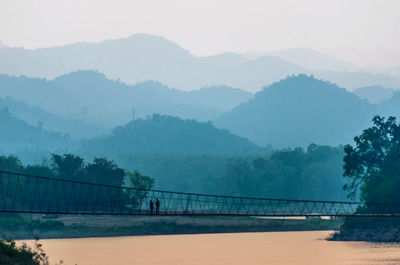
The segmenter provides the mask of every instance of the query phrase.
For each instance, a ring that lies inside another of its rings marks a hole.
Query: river
[[[277,264],[284,265],[293,264],[322,265],[361,264],[365,265],[372,264],[400,264],[400,244],[390,244],[358,242],[331,242],[324,240],[331,232],[323,231],[313,231],[311,232],[275,232],[253,233],[217,234],[185,235],[141,236],[136,236],[101,238],[55,239],[41,240],[44,248],[50,257],[51,265],[61,259],[68,265],[137,265],[151,265],[155,264],[170,265],[254,265]],[[32,240],[27,242],[32,245]]]

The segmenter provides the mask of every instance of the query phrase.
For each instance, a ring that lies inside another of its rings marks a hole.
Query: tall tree
[[[397,124],[395,117],[384,118],[376,115],[373,119],[373,126],[363,131],[362,134],[354,138],[355,146],[345,145],[344,169],[344,176],[351,181],[343,187],[348,191],[348,196],[354,198],[359,190],[361,200],[365,202],[382,201],[388,202],[397,200],[400,181],[400,175],[398,170],[400,166],[400,124]]]
[[[67,179],[76,180],[78,179],[81,180],[82,171],[84,167],[84,159],[76,155],[70,154],[66,154],[62,155],[52,154],[52,163],[53,169],[57,172],[59,177],[63,179]]]

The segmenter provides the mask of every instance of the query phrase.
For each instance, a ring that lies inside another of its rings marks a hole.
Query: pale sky
[[[274,1],[260,0],[200,0],[196,1],[186,0],[114,0],[110,1],[90,0],[0,0],[0,39],[5,45],[15,47],[36,48],[63,45],[76,42],[93,42],[124,37],[139,33],[144,33],[162,36],[178,44],[196,55],[209,55],[224,52],[261,52],[294,48],[309,48],[321,51],[336,51],[343,49],[360,49],[374,52],[376,57],[380,57],[381,64],[393,64],[392,52],[400,54],[400,0],[278,0]]]

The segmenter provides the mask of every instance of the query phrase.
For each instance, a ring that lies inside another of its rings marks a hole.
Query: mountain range
[[[116,80],[107,79],[103,74],[92,71],[78,71],[50,80],[34,78],[0,75],[0,94],[5,96],[0,102],[0,107],[6,108],[19,119],[26,121],[36,127],[40,125],[43,129],[69,135],[73,139],[108,137],[113,128],[128,124],[133,120],[143,120],[149,122],[154,113],[177,117],[183,120],[212,121],[218,128],[227,129],[235,135],[246,138],[260,146],[272,145],[275,149],[300,146],[305,147],[310,143],[336,145],[349,143],[364,128],[368,127],[373,116],[377,114],[400,116],[400,92],[380,87],[364,87],[351,92],[332,83],[305,75],[290,76],[263,89],[254,95],[242,90],[225,86],[206,87],[198,90],[184,91],[174,89],[155,81],[142,82],[132,86]],[[171,126],[178,124],[172,119],[165,119],[164,125],[171,121]],[[117,139],[119,134],[112,136]]]
[[[259,91],[261,87],[270,84],[284,78],[288,75],[303,73],[312,74],[320,78],[334,82],[343,87],[350,89],[364,86],[379,85],[386,87],[400,88],[400,77],[383,74],[376,74],[358,70],[343,62],[309,50],[291,50],[277,53],[273,53],[252,59],[247,58],[241,54],[231,53],[226,53],[210,56],[198,57],[193,55],[178,45],[164,38],[145,34],[138,34],[130,37],[94,43],[79,43],[56,47],[31,50],[6,47],[0,50],[0,73],[52,79],[67,73],[80,70],[96,70],[105,74],[108,78],[121,80],[129,84],[134,84],[150,80],[155,80],[180,90],[190,90],[212,85],[223,85],[239,88],[250,91]]]
[[[188,92],[174,89],[155,81],[148,81],[132,85],[128,85],[119,81],[107,79],[104,74],[93,71],[79,71],[60,76],[53,80],[35,78],[0,75],[0,95],[24,102],[32,106],[37,106],[48,112],[66,119],[71,119],[85,122],[94,126],[110,128],[127,123],[134,118],[144,117],[157,113],[176,116],[186,119],[196,119],[200,121],[212,120],[222,113],[230,110],[237,105],[253,97],[253,94],[242,90],[225,86],[212,86]]]
[[[40,127],[45,130],[69,135],[73,139],[90,138],[103,135],[108,132],[101,126],[97,126],[83,122],[71,119],[66,119],[48,112],[37,106],[31,106],[22,101],[18,101],[9,97],[4,98],[0,98],[0,109],[7,109],[16,119],[22,120],[35,127]]]

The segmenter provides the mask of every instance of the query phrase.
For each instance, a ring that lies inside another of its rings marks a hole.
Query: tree
[[[79,156],[71,154],[66,154],[62,155],[52,154],[52,163],[53,169],[57,172],[59,177],[63,179],[78,180],[81,178],[81,174],[84,166],[84,159],[79,157]]]
[[[93,182],[118,186],[121,186],[123,182],[125,174],[125,171],[121,168],[113,161],[108,160],[105,158],[94,158],[93,162],[89,164],[85,167],[85,171],[91,181]]]
[[[21,162],[18,157],[13,155],[8,155],[10,156],[0,156],[0,170],[16,172],[20,172],[23,170],[23,166]]]
[[[350,198],[354,198],[359,190],[361,200],[365,202],[393,202],[398,201],[398,192],[400,181],[399,167],[400,161],[400,124],[396,124],[396,117],[389,117],[386,121],[384,117],[376,116],[373,119],[373,126],[363,131],[362,134],[354,138],[355,146],[345,145],[344,170],[344,177],[350,178],[350,183],[343,187],[347,191]]]
[[[152,189],[154,186],[155,182],[154,178],[152,178],[148,176],[141,175],[136,169],[134,172],[127,171],[126,173],[127,179],[127,183],[128,187],[130,187],[138,189]]]
[[[143,200],[147,197],[148,193],[148,190],[154,187],[155,182],[154,178],[152,178],[148,176],[141,175],[136,169],[134,172],[127,171],[126,174],[127,180],[126,178],[127,186],[129,187],[137,189],[137,190],[128,189],[126,190],[125,191],[130,200],[132,206],[137,207],[142,204]]]

